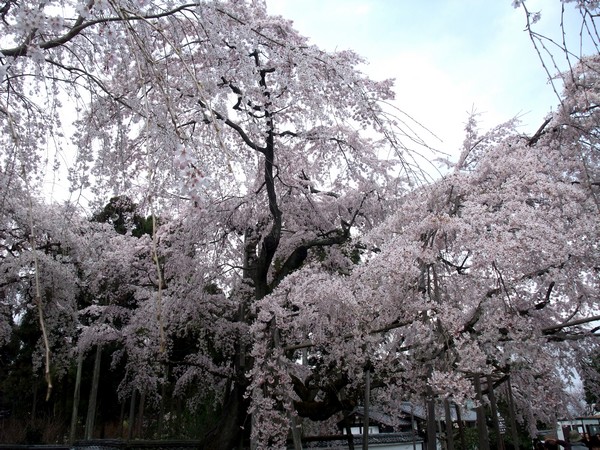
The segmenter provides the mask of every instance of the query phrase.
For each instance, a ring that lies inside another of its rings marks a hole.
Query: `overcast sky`
[[[544,117],[558,101],[525,29],[526,22],[523,10],[512,8],[512,0],[267,0],[268,11],[294,21],[295,28],[317,45],[328,50],[353,49],[371,62],[364,70],[374,79],[396,78],[397,106],[423,123],[440,137],[444,142],[430,142],[436,147],[453,154],[458,153],[463,137],[463,128],[469,112],[473,109],[481,113],[484,127],[490,127],[518,115],[522,117],[523,132],[532,133],[539,127]],[[560,39],[560,2],[556,0],[526,0],[530,11],[541,11],[541,19],[535,28]],[[572,39],[578,40],[577,13],[569,6]]]

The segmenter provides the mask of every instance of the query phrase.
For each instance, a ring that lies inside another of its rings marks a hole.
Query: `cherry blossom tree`
[[[16,179],[6,185],[6,195],[2,204],[2,277],[0,284],[2,295],[2,330],[6,345],[3,349],[3,378],[1,387],[3,406],[14,410],[16,417],[38,410],[41,417],[54,409],[66,417],[68,408],[60,399],[72,397],[70,375],[74,359],[81,359],[95,347],[99,349],[106,344],[121,346],[124,340],[121,331],[128,322],[131,311],[135,305],[134,288],[143,284],[138,279],[146,274],[132,269],[137,256],[135,242],[141,249],[148,246],[134,236],[117,234],[111,224],[88,220],[69,205],[46,205],[35,200]],[[42,392],[44,377],[46,382],[46,400],[43,404],[38,401],[37,391]],[[29,419],[31,428],[37,427],[37,418],[34,412]],[[23,380],[23,368],[29,368],[30,375]],[[121,353],[126,353],[126,349],[112,355],[115,362]],[[32,201],[23,203],[29,197]]]
[[[6,194],[1,205],[3,260],[0,342],[6,341],[20,301],[23,308],[37,307],[45,372],[65,368],[76,342],[79,353],[110,342],[120,349],[112,356],[126,367],[120,390],[122,400],[138,389],[160,404],[169,385],[193,406],[212,401],[220,414],[214,432],[205,435],[205,448],[232,448],[250,437],[253,447],[281,449],[299,417],[322,421],[352,410],[364,397],[365,377],[373,376],[374,397],[397,413],[397,401],[448,398],[459,404],[475,397],[473,381],[485,376],[497,384],[510,379],[518,412],[531,426],[567,406],[563,388],[581,368],[581,359],[597,349],[597,332],[585,325],[597,319],[598,253],[597,57],[586,58],[571,69],[559,107],[532,137],[519,135],[514,120],[481,135],[474,118],[468,123],[463,151],[451,174],[426,186],[413,149],[427,147],[418,135],[427,132],[388,104],[393,98],[392,81],[373,81],[359,71],[364,61],[351,51],[325,52],[310,44],[284,18],[270,16],[261,1],[189,2],[67,1],[39,4],[7,1],[0,12],[4,48],[0,50],[0,111],[2,115],[2,181]],[[70,173],[73,189],[93,192],[97,209],[114,196],[129,196],[138,208],[104,209],[103,223],[86,221],[68,208],[46,207],[33,201],[47,162],[44,150],[67,152],[61,121],[74,118],[76,161]],[[32,294],[7,296],[13,287],[25,282]],[[148,234],[136,232],[138,218],[145,217]],[[24,208],[16,199],[31,199]]]
[[[594,56],[582,61],[566,84],[562,103],[533,136],[521,136],[512,120],[480,136],[474,117],[468,124],[464,149],[452,173],[437,182],[408,194],[396,214],[362,238],[366,248],[373,249],[351,273],[324,273],[320,268],[308,265],[288,277],[275,292],[258,303],[261,311],[252,329],[258,336],[254,349],[256,359],[254,385],[260,399],[260,415],[281,415],[281,403],[304,413],[300,400],[311,398],[318,412],[326,412],[328,386],[336,386],[337,411],[361,386],[365,366],[373,370],[381,390],[379,399],[393,405],[398,395],[421,403],[424,394],[461,403],[474,398],[473,378],[490,376],[495,384],[510,379],[519,416],[535,431],[536,421],[555,423],[556,415],[567,414],[571,400],[565,389],[586,371],[585,359],[598,351],[598,328],[587,325],[598,321],[598,215],[597,84],[598,59]],[[294,349],[309,348],[315,362],[299,365]],[[269,340],[280,343],[275,349]]]
[[[46,398],[49,399],[57,382],[61,393],[60,382],[69,370],[73,348],[77,340],[77,308],[76,299],[81,286],[71,250],[79,246],[78,237],[83,223],[80,216],[70,208],[62,208],[57,205],[46,205],[35,200],[19,180],[3,177],[3,197],[0,209],[0,231],[2,275],[0,279],[1,305],[0,328],[3,332],[3,363],[4,367],[3,392],[3,403],[18,396],[7,387],[12,383],[22,384],[28,392],[21,395],[17,410],[31,406],[27,399],[33,394],[34,412],[38,384],[37,379],[46,381]],[[31,371],[27,382],[19,377],[24,377],[19,367],[24,363]]]
[[[170,364],[187,368],[180,382],[184,385],[207,373],[216,378],[206,385],[225,398],[223,426],[213,445],[229,448],[238,439],[247,408],[248,371],[252,366],[250,325],[257,315],[256,302],[275,289],[287,276],[311,259],[332,270],[346,270],[359,254],[352,235],[379,222],[408,184],[421,176],[408,156],[409,146],[423,145],[405,118],[397,120],[384,103],[393,98],[390,81],[373,82],[356,69],[363,61],[351,51],[327,53],[311,45],[282,18],[269,16],[261,2],[202,2],[179,5],[153,2],[125,2],[63,3],[60,13],[53,4],[6,3],[1,26],[10,44],[2,49],[6,159],[15,163],[26,181],[32,185],[44,162],[38,149],[60,134],[60,118],[67,100],[76,108],[77,167],[70,173],[75,188],[89,188],[96,193],[130,194],[153,217],[170,217],[145,243],[137,270],[147,271],[148,281],[137,286],[138,307],[124,338],[131,358],[146,387],[158,386],[151,363]],[[172,360],[174,335],[204,336],[205,342],[184,361]],[[123,259],[136,252],[134,247]]]

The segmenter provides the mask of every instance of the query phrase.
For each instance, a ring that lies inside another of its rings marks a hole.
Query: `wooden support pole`
[[[77,360],[77,368],[75,385],[73,399],[72,415],[71,419],[69,441],[72,445],[76,438],[76,433],[78,414],[78,408],[80,400],[81,380],[83,360],[83,352],[79,350]]]
[[[437,450],[436,428],[435,411],[435,402],[429,387],[430,395],[427,399],[426,403],[427,419],[427,450]]]
[[[86,440],[92,439],[95,425],[95,420],[99,380],[101,357],[101,345],[96,345],[96,352],[94,362],[92,384],[89,397],[88,408],[86,420],[85,435]]]
[[[143,389],[140,393],[140,400],[138,410],[138,412],[136,434],[138,438],[142,438],[143,436],[143,422],[145,411],[145,403],[146,393]]]
[[[365,385],[364,404],[363,427],[363,450],[368,450],[368,440],[369,424],[370,390],[371,367],[368,363],[365,369]]]
[[[414,416],[413,404],[411,402],[411,430],[412,438],[413,450],[417,450],[416,443],[416,422]]]
[[[131,440],[134,436],[133,432],[134,430],[135,415],[136,395],[137,391],[135,387],[132,387],[132,393],[130,401],[129,417],[128,426],[127,440]]]
[[[465,434],[464,425],[462,418],[462,415],[460,410],[460,406],[457,404],[455,404],[455,408],[459,430],[459,434],[461,443],[461,448],[465,449],[466,448],[467,448],[466,442],[466,438]]]
[[[300,428],[301,430],[301,425],[300,418],[290,412],[288,413],[290,421],[291,431],[293,442],[294,450],[302,450],[301,435]]]
[[[511,439],[513,443],[514,448],[517,449],[519,448],[519,440],[518,436],[516,418],[514,402],[511,381],[509,376],[507,384],[506,382],[508,397],[509,415],[511,434]]]
[[[479,441],[479,450],[490,450],[489,445],[489,440],[486,422],[485,411],[483,403],[483,399],[480,378],[480,374],[474,374],[474,381],[476,393],[476,398],[478,402],[478,405],[476,409],[477,421],[477,425]]]
[[[447,450],[454,450],[453,422],[450,409],[450,401],[446,398],[444,400],[445,422],[445,429],[447,446]]]
[[[489,374],[486,378],[488,390],[488,398],[490,402],[491,411],[492,419],[493,426],[496,434],[496,444],[497,450],[504,450],[503,434],[501,433],[497,404],[493,386],[493,381]]]

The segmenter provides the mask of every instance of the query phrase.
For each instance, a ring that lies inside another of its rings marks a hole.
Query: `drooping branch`
[[[181,11],[197,6],[197,3],[188,3],[161,13],[142,15],[134,15],[123,10],[121,16],[97,19],[86,21],[83,16],[79,16],[67,33],[57,38],[37,43],[37,47],[43,50],[59,47],[67,43],[73,39],[86,29],[99,24],[115,22],[136,21],[144,21],[153,19],[157,19],[173,15]],[[0,49],[0,53],[4,56],[17,57],[26,56],[28,52],[31,42],[26,42],[18,46],[12,48]]]
[[[235,131],[241,138],[246,145],[260,153],[265,154],[266,148],[260,146],[253,141],[252,140],[240,125],[234,122],[217,111],[209,107],[206,103],[201,100],[197,101],[201,107],[209,112],[211,116],[218,120],[222,121],[226,125]]]
[[[367,334],[370,335],[380,334],[409,325],[415,322],[417,318],[412,319],[402,320],[398,319],[382,327],[377,328],[369,331]],[[301,349],[314,347],[316,344],[312,341],[308,340],[297,344],[286,346],[283,348],[285,352],[299,350]],[[351,340],[357,336],[354,334],[347,334],[341,337],[344,340]],[[421,314],[423,311],[418,313]]]
[[[133,106],[126,102],[122,96],[117,96],[109,90],[107,86],[97,77],[85,70],[77,67],[65,65],[49,58],[45,58],[46,62],[70,73],[78,73],[96,85],[114,101],[128,109],[135,112],[146,119],[145,112],[135,109]]]
[[[300,176],[300,180],[306,181],[311,194],[321,194],[335,198],[339,198],[340,196],[338,193],[329,191],[323,191],[316,188],[311,184],[311,181],[304,171],[303,169]],[[282,135],[281,133],[280,136]]]

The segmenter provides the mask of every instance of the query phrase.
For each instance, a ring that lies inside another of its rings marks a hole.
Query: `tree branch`
[[[201,99],[198,102],[202,108],[207,110],[217,119],[222,121],[229,127],[236,131],[237,133],[242,139],[246,145],[264,155],[266,151],[266,147],[262,147],[252,141],[240,125],[232,121],[221,114],[217,111],[207,105]]]
[[[541,137],[544,133],[546,126],[550,123],[551,119],[549,116],[542,124],[533,136],[528,140],[527,145],[527,146],[531,147],[536,144]]]
[[[600,315],[591,316],[586,318],[579,319],[548,327],[542,328],[542,333],[545,335],[550,335],[568,327],[584,324],[600,320]]]
[[[140,16],[128,14],[121,17],[111,17],[86,21],[81,15],[77,18],[72,28],[67,33],[60,37],[37,44],[38,47],[45,50],[61,46],[72,40],[84,30],[95,25],[112,22],[138,21],[142,21],[170,16],[180,11],[197,6],[195,2],[181,5],[176,8],[160,13]],[[16,47],[5,49],[0,49],[0,55],[16,57],[26,56],[30,42],[26,42]]]

